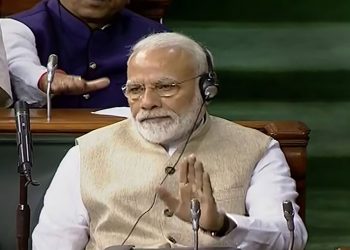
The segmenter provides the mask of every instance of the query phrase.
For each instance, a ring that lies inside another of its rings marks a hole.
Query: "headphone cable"
[[[203,100],[198,113],[196,117],[195,121],[191,129],[183,147],[176,161],[170,169],[170,170],[166,172],[166,174],[160,183],[161,186],[165,181],[169,175],[169,173],[172,173],[180,160],[188,144],[191,137],[195,130],[196,126],[197,123],[202,110],[205,103],[205,101]],[[137,219],[133,226],[129,232],[127,236],[123,241],[121,245],[123,246],[125,243],[129,238],[139,222],[143,216],[147,214],[154,206],[158,195],[159,194],[155,193],[150,207],[141,214]]]

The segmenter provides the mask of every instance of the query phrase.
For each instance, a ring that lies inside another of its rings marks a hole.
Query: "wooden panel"
[[[154,20],[160,21],[164,17],[166,8],[171,4],[171,0],[131,0],[129,5],[127,7],[140,14]],[[2,17],[11,15],[30,8],[41,0],[0,0],[0,16]]]

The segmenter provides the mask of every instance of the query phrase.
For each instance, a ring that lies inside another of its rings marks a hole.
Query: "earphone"
[[[219,86],[217,76],[214,70],[212,60],[209,51],[203,46],[201,46],[205,54],[208,67],[208,72],[201,75],[201,76],[199,80],[199,86],[202,97],[205,102],[207,102],[211,100],[217,95]]]

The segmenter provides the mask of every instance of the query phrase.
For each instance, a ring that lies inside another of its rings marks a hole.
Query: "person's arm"
[[[39,58],[37,52],[35,38],[33,33],[27,26],[20,22],[16,20],[9,18],[0,19],[2,30],[5,49],[7,56],[9,67],[10,72],[15,75],[20,79],[27,85],[37,89],[38,87],[38,82],[42,74],[46,73],[46,67],[42,66]]]
[[[0,19],[0,23],[2,27],[3,38],[11,79],[11,83],[18,98],[26,101],[30,104],[37,104],[37,106],[41,106],[45,104],[46,98],[44,93],[38,89],[38,82],[40,78],[46,71],[46,67],[41,65],[37,52],[35,38],[31,30],[24,24],[16,20],[8,18]]]
[[[87,211],[82,201],[80,190],[80,158],[79,147],[75,146],[68,152],[60,164],[54,177],[45,195],[44,202],[44,206],[41,212],[38,224],[34,230],[32,237],[33,241],[33,250],[39,250],[55,249],[74,250],[85,249],[88,239],[88,235],[89,219]]]
[[[236,224],[236,228],[222,238],[222,240],[231,241],[233,245],[243,249],[258,249],[262,247],[265,249],[287,249],[289,242],[289,233],[286,221],[283,214],[282,203],[285,200],[292,200],[295,213],[294,217],[295,229],[295,236],[294,249],[304,249],[307,239],[307,231],[300,217],[297,213],[300,208],[294,203],[298,193],[295,190],[295,182],[290,176],[290,170],[283,153],[281,150],[277,141],[273,140],[270,144],[266,153],[256,166],[251,181],[246,198],[246,208],[249,216],[243,216],[232,214],[227,214]]]
[[[0,107],[7,107],[11,105],[12,103],[12,93],[10,83],[8,67],[5,50],[4,48],[2,36],[1,25],[0,27]]]

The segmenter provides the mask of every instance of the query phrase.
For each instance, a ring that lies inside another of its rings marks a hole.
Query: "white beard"
[[[132,117],[133,122],[136,126],[137,130],[143,138],[152,143],[162,144],[164,145],[175,142],[184,138],[190,131],[194,125],[195,121],[197,117],[203,102],[203,100],[199,92],[195,96],[189,110],[186,110],[183,114],[179,114],[179,115],[172,111],[161,108],[154,109],[149,111],[141,110],[137,113],[136,118]],[[155,117],[162,117],[166,116],[169,118],[164,119],[147,120],[140,122],[146,118]]]

